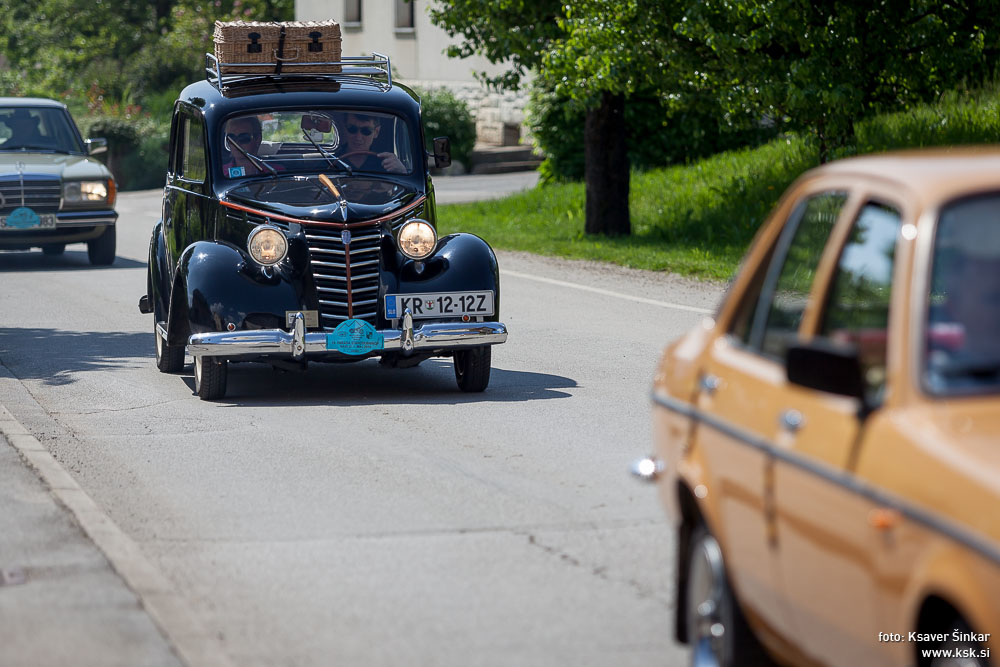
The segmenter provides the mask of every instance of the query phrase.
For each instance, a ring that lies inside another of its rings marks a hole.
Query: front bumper
[[[194,334],[188,338],[187,352],[196,357],[203,356],[231,358],[288,357],[298,360],[311,356],[336,357],[347,359],[357,359],[380,355],[386,352],[398,352],[404,354],[446,352],[467,348],[505,343],[507,336],[506,325],[496,322],[433,322],[414,327],[408,314],[403,319],[402,328],[378,330],[384,340],[383,348],[363,355],[354,356],[327,348],[327,332],[306,332],[303,319],[299,313],[292,331],[272,329]],[[165,336],[165,330],[159,334]]]

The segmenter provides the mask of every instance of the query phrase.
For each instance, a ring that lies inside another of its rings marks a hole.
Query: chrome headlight
[[[421,260],[426,258],[434,251],[437,242],[436,231],[428,222],[420,219],[414,218],[404,224],[398,232],[397,243],[400,250],[405,256],[415,260]]]
[[[280,229],[269,225],[262,225],[255,228],[251,233],[248,239],[248,250],[255,261],[264,266],[272,266],[284,259],[287,254],[288,246],[287,239]]]
[[[107,202],[112,195],[109,186],[110,181],[104,180],[97,181],[84,181],[68,182],[63,185],[63,197],[66,202]]]

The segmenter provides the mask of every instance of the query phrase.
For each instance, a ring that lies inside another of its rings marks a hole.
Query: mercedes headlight
[[[255,261],[264,266],[273,266],[285,258],[288,248],[287,239],[280,229],[269,225],[262,225],[255,228],[251,233],[248,239],[248,250]]]
[[[100,180],[96,181],[78,181],[65,183],[63,187],[63,197],[66,202],[107,202],[113,195],[113,186],[111,180]]]
[[[419,219],[412,219],[404,224],[399,230],[397,240],[400,251],[406,256],[415,260],[421,260],[426,258],[434,251],[437,241],[436,233],[433,227],[426,221]]]

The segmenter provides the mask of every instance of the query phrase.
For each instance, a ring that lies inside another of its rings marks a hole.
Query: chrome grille
[[[22,206],[28,207],[38,213],[53,213],[59,211],[62,192],[61,183],[58,177],[47,178],[36,175],[25,175],[23,180],[17,175],[8,175],[0,179],[0,214],[5,215]]]
[[[379,285],[379,269],[382,233],[382,227],[378,223],[367,226],[352,228],[349,247],[350,281],[347,276],[347,251],[343,242],[341,230],[310,226],[306,227],[306,236],[309,246],[312,269],[318,291],[321,326],[330,330],[349,318],[349,298],[354,318],[366,320],[374,325],[376,320]]]

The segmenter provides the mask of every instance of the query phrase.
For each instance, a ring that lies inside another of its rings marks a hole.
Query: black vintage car
[[[140,300],[140,311],[155,314],[156,365],[163,372],[181,371],[186,350],[194,359],[195,390],[202,399],[217,399],[225,395],[229,362],[266,362],[280,368],[304,368],[309,361],[350,362],[376,356],[389,366],[412,366],[430,357],[453,357],[458,386],[464,391],[481,392],[489,385],[492,345],[506,342],[507,329],[499,320],[500,291],[497,259],[487,243],[470,233],[437,237],[434,194],[428,160],[442,167],[451,161],[447,138],[434,139],[434,155],[425,151],[418,96],[392,80],[389,59],[378,54],[367,58],[344,58],[333,67],[286,74],[227,74],[210,55],[206,79],[185,87],[174,107],[162,217],[151,237],[146,294]]]

